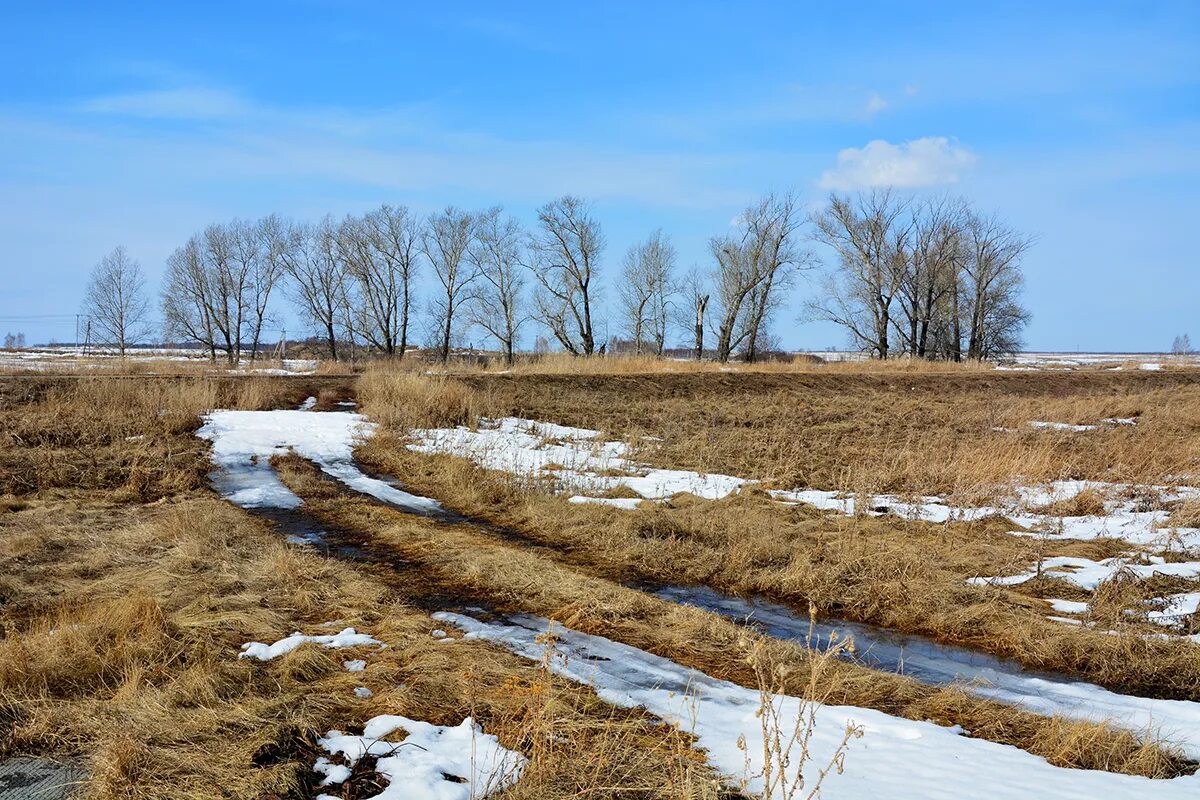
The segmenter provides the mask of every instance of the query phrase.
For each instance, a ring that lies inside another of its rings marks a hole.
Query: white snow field
[[[848,637],[853,641],[853,658],[873,668],[904,674],[930,685],[958,687],[981,696],[1023,708],[1036,713],[1112,724],[1139,733],[1151,730],[1182,749],[1189,758],[1200,760],[1200,702],[1158,699],[1121,694],[1087,682],[1040,675],[1023,670],[1018,664],[965,648],[942,645],[922,637],[899,634],[869,626],[841,621],[810,621],[807,615],[798,615],[785,606],[760,599],[751,600],[720,594],[706,587],[671,587],[654,592],[659,597],[718,613],[724,617],[749,624],[771,636],[806,643],[823,650]]]
[[[334,787],[346,781],[351,775],[351,768],[365,755],[376,757],[375,770],[389,784],[383,791],[372,796],[377,800],[476,800],[516,785],[528,761],[524,756],[501,746],[495,736],[487,734],[469,716],[456,726],[441,726],[396,715],[379,715],[367,721],[361,736],[330,730],[317,744],[340,762],[323,757],[316,762],[313,770],[325,776],[320,786]],[[320,794],[317,800],[338,800],[330,794]]]
[[[390,504],[418,513],[436,513],[444,510],[437,501],[403,491],[388,483],[364,474],[352,459],[355,442],[373,434],[376,426],[360,414],[352,412],[315,412],[305,408],[296,410],[255,411],[217,410],[205,416],[205,422],[196,435],[212,442],[211,458],[217,468],[210,476],[220,494],[244,508],[292,509],[302,505],[301,499],[283,485],[270,464],[271,457],[293,452],[316,463],[322,471],[353,489]]]
[[[795,757],[785,770],[790,777],[800,768],[810,788],[841,742],[849,724],[860,728],[864,736],[851,740],[842,774],[831,773],[819,796],[831,800],[888,800],[981,797],[1003,800],[1050,798],[1057,800],[1111,800],[1154,797],[1169,800],[1200,797],[1200,774],[1165,781],[1105,772],[1058,768],[1018,748],[964,736],[954,729],[898,718],[870,709],[828,705],[815,707],[798,698],[785,696],[774,699],[786,735],[798,721],[813,713],[815,721],[809,746],[810,759],[801,767]],[[503,623],[489,623],[461,614],[437,613],[434,618],[462,629],[468,638],[494,642],[530,660],[541,661],[546,647],[537,638],[551,629],[556,637],[549,668],[563,677],[592,687],[603,701],[625,708],[639,707],[694,734],[712,766],[733,786],[755,793],[762,793],[763,739],[759,692],[717,679],[658,656],[600,637],[580,633],[538,617],[518,615]]]

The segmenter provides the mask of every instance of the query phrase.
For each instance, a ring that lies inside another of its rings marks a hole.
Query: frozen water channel
[[[1083,800],[1156,797],[1165,800],[1200,797],[1200,775],[1161,780],[1112,773],[1058,768],[1019,748],[963,736],[959,730],[895,717],[872,709],[827,705],[816,707],[799,698],[783,696],[772,700],[785,735],[812,715],[813,723],[807,762],[796,754],[784,768],[789,778],[801,771],[809,788],[837,750],[850,725],[862,731],[862,738],[851,738],[842,774],[833,773],[819,796],[852,800],[985,797],[1001,800],[1036,798]],[[437,613],[435,619],[460,628],[468,638],[492,642],[533,661],[543,661],[547,649],[541,636],[551,629],[556,639],[547,664],[558,675],[593,688],[602,700],[622,708],[641,708],[697,737],[697,746],[705,750],[709,762],[731,785],[756,794],[764,791],[761,704],[760,692],[718,679],[642,650],[596,636],[584,634],[537,617],[518,615],[497,623],[453,613]]]
[[[1106,721],[1136,731],[1152,730],[1181,747],[1190,759],[1200,760],[1200,702],[1155,699],[1116,693],[1090,683],[1050,674],[1026,671],[1017,663],[965,648],[943,645],[926,638],[846,621],[818,620],[814,623],[783,605],[759,599],[744,599],[721,594],[707,587],[667,587],[654,592],[664,599],[708,610],[735,621],[744,622],[775,638],[811,643],[814,648],[824,650],[849,636],[854,642],[854,659],[874,669],[907,675],[923,683],[936,686],[957,685],[972,693],[1042,714],[1092,721]]]

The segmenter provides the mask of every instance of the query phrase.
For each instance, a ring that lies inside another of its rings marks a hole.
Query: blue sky
[[[69,339],[88,269],[110,248],[123,243],[145,268],[155,291],[166,255],[194,231],[213,221],[277,212],[303,218],[362,211],[387,201],[427,212],[449,203],[472,208],[500,203],[526,221],[541,202],[568,191],[593,199],[608,236],[607,275],[610,294],[623,250],[658,226],[672,235],[685,265],[708,266],[706,239],[725,231],[741,206],[764,190],[792,188],[814,205],[832,188],[851,189],[896,176],[914,192],[958,192],[1039,239],[1026,261],[1030,349],[1160,350],[1183,331],[1200,338],[1200,258],[1194,231],[1200,223],[1200,2],[896,3],[601,3],[413,4],[327,1],[281,3],[3,3],[0,62],[0,330],[23,330],[31,340]],[[797,310],[818,284],[801,278],[775,327],[787,347],[845,345],[844,336],[824,324],[797,322]]]

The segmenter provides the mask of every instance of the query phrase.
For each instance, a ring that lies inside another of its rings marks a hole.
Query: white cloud
[[[976,155],[947,137],[926,137],[899,144],[892,144],[883,140],[874,140],[861,148],[848,148],[838,152],[836,168],[823,172],[818,183],[821,188],[835,190],[849,190],[878,187],[919,188],[957,183],[963,173],[977,161]]]
[[[250,104],[236,94],[218,89],[193,88],[185,89],[151,90],[109,95],[94,98],[82,104],[82,109],[89,112],[133,116],[147,118],[198,119],[228,118],[246,114],[251,110]]]
[[[872,92],[868,98],[864,109],[867,116],[871,117],[880,112],[886,109],[889,105],[888,101],[877,92]]]

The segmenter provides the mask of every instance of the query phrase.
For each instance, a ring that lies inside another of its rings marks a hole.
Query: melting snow
[[[817,769],[827,763],[844,737],[848,724],[860,727],[866,735],[851,742],[842,774],[832,773],[823,795],[852,800],[951,798],[986,796],[995,800],[1015,800],[1033,797],[1078,800],[1157,797],[1166,800],[1196,797],[1200,789],[1200,775],[1162,781],[1105,772],[1060,769],[1018,748],[964,737],[951,728],[894,717],[871,709],[828,705],[815,708],[809,762],[801,766],[794,757],[786,769],[790,776],[802,769],[811,788]],[[711,764],[734,786],[744,786],[751,792],[762,792],[763,734],[758,691],[725,682],[638,649],[554,625],[556,640],[549,664],[554,673],[593,687],[603,701],[626,708],[639,707],[694,734]],[[537,617],[517,616],[505,624],[487,623],[459,614],[439,613],[434,617],[462,628],[468,637],[495,642],[524,657],[540,662],[546,650],[538,639],[551,623]],[[814,707],[797,698],[784,696],[774,699],[786,735]]]
[[[306,635],[296,632],[289,636],[270,645],[254,642],[243,644],[238,658],[253,658],[265,662],[290,652],[307,643],[316,643],[328,648],[341,648],[365,645],[379,645],[383,643],[366,634],[357,633],[354,628],[349,627],[334,635]]]
[[[1044,559],[1042,563],[1042,576],[1058,578],[1090,591],[1122,570],[1143,579],[1157,575],[1170,577],[1193,578],[1200,577],[1200,561],[1180,562],[1166,562],[1162,557],[1150,556],[1145,558],[1146,564],[1126,557],[1115,557],[1099,561],[1079,557],[1062,556]],[[1037,569],[1010,576],[969,578],[967,582],[973,585],[990,585],[1010,586],[1023,583],[1038,576]]]
[[[942,686],[956,685],[968,692],[1043,714],[1093,721],[1108,721],[1139,733],[1152,728],[1182,746],[1190,758],[1200,758],[1200,702],[1155,699],[1116,693],[1092,684],[1063,677],[1029,672],[1016,663],[964,648],[945,645],[923,638],[845,621],[811,620],[785,606],[760,599],[746,599],[724,595],[705,587],[671,587],[655,592],[660,597],[706,609],[739,622],[746,622],[774,637],[802,642],[822,650],[849,637],[853,642],[853,659],[873,668],[909,675],[929,685]],[[1086,604],[1059,600],[1063,611],[1086,610]]]
[[[321,786],[341,784],[350,777],[352,767],[365,755],[376,757],[375,770],[389,784],[383,791],[372,796],[378,800],[475,800],[516,785],[528,761],[524,756],[501,746],[495,736],[487,734],[469,717],[457,726],[440,726],[395,715],[381,715],[368,720],[360,737],[333,730],[317,742],[331,756],[342,758],[348,766],[321,757],[313,769],[326,776]]]
[[[468,428],[412,430],[412,450],[427,453],[446,453],[466,457],[486,468],[553,482],[562,488],[596,493],[624,487],[647,499],[666,499],[677,493],[686,492],[707,499],[718,499],[731,494],[750,482],[744,479],[720,474],[705,474],[684,470],[654,469],[630,460],[626,443],[601,441],[597,431],[509,417],[495,420],[484,420],[476,430]]]
[[[598,431],[511,417],[483,422],[479,428],[421,429],[413,431],[412,450],[429,453],[446,453],[465,457],[486,468],[550,481],[561,489],[578,492],[569,496],[571,503],[596,503],[627,510],[637,509],[642,499],[661,500],[683,490],[707,499],[719,499],[755,481],[726,475],[652,469],[629,459],[626,443],[602,440]],[[1200,528],[1169,528],[1169,510],[1142,510],[1145,502],[1130,498],[1135,487],[1094,481],[1058,481],[1042,486],[1014,488],[994,506],[956,506],[937,496],[907,498],[894,495],[867,496],[868,508],[858,509],[858,499],[843,492],[816,489],[770,490],[769,495],[786,504],[804,504],[843,514],[891,515],[938,524],[1003,516],[1028,529],[1013,533],[1057,539],[1090,539],[1112,536],[1137,545],[1164,545],[1168,540],[1176,547],[1200,546]],[[1105,513],[1093,516],[1061,516],[1028,510],[1074,498],[1086,490],[1105,496]],[[1164,502],[1200,497],[1200,490],[1189,488],[1148,487]],[[620,487],[632,489],[639,498],[608,498],[591,496]],[[1031,425],[1085,431],[1096,427],[1032,421]],[[1113,419],[1104,422],[1133,425],[1134,419]]]
[[[419,513],[434,513],[444,510],[437,501],[405,492],[384,481],[365,475],[353,461],[353,448],[357,441],[373,434],[376,426],[360,414],[348,412],[312,413],[305,410],[247,411],[226,410],[209,413],[197,435],[212,442],[212,459],[217,468],[211,476],[215,486],[223,496],[242,507],[292,509],[303,502],[282,483],[269,463],[272,457],[293,451],[317,464],[322,471],[353,489],[387,503]]]
[[[1032,428],[1076,432],[1092,431],[1097,429],[1096,425],[1077,424],[1043,421],[1031,421],[1027,423]]]
[[[1046,598],[1045,601],[1051,606],[1053,610],[1062,614],[1085,614],[1088,608],[1088,603],[1083,601],[1074,601],[1062,599],[1056,599]],[[1078,620],[1071,620],[1071,622],[1078,622]]]

